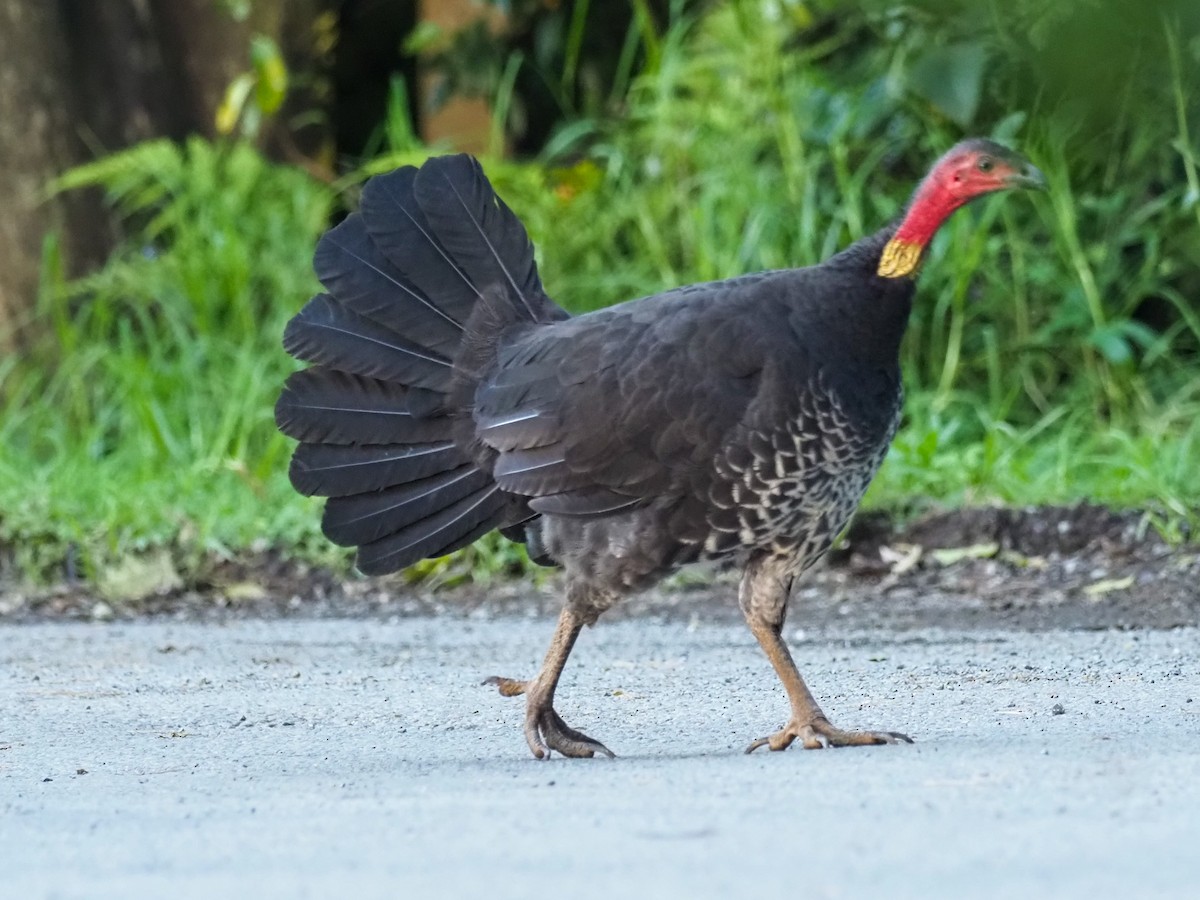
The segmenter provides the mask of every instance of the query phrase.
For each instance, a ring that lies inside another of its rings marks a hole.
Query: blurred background
[[[302,560],[346,571],[348,558],[319,537],[319,504],[294,495],[285,478],[291,445],[273,429],[272,405],[292,364],[279,345],[284,323],[317,288],[309,263],[317,236],[348,209],[368,175],[458,148],[479,154],[499,191],[530,229],[549,294],[578,312],[684,283],[818,261],[897,216],[928,163],[963,135],[991,135],[1026,152],[1050,177],[1049,195],[982,202],[957,215],[933,247],[904,351],[907,419],[867,504],[903,518],[934,506],[1071,502],[1083,498],[1144,509],[1168,537],[1188,533],[1200,503],[1200,5],[1193,0],[875,0],[105,0],[0,0],[0,571],[8,581],[114,583],[134,560],[159,588],[202,583],[221,562],[249,557]],[[488,539],[454,558],[416,566],[406,577],[453,581],[521,570],[522,551]]]

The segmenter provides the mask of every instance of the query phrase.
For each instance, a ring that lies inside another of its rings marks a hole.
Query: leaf
[[[249,15],[251,10],[251,0],[221,0],[220,5],[224,10],[235,22],[245,22]]]
[[[1092,598],[1099,598],[1108,593],[1126,590],[1132,586],[1135,578],[1131,575],[1121,578],[1099,580],[1084,588],[1084,594]]]
[[[1106,329],[1106,330],[1094,333],[1091,337],[1091,341],[1109,362],[1120,365],[1129,362],[1131,358],[1131,353],[1128,343],[1119,333]]]
[[[1038,571],[1043,571],[1048,568],[1049,564],[1046,558],[1039,556],[1027,556],[1012,550],[1006,550],[999,553],[999,558],[1004,562],[1018,568],[1026,568]]]
[[[938,549],[933,550],[929,554],[935,562],[943,566],[948,566],[963,560],[974,559],[982,559],[995,557],[999,551],[999,546],[995,541],[962,547]]]
[[[271,38],[259,34],[253,40],[251,48],[251,57],[256,77],[255,98],[259,109],[263,114],[270,115],[281,107],[286,96],[288,87],[288,69],[278,46]]]
[[[908,75],[909,87],[923,97],[943,114],[965,128],[973,122],[980,103],[982,80],[987,59],[987,52],[981,43],[970,42],[934,47],[918,58]]]
[[[1107,325],[1094,331],[1089,335],[1088,340],[1105,358],[1109,362],[1115,365],[1124,365],[1132,360],[1132,351],[1127,337],[1119,325]]]
[[[1003,118],[992,130],[992,137],[1001,142],[1010,142],[1014,141],[1028,119],[1027,113],[1023,111],[1016,111]]]
[[[137,602],[154,595],[176,590],[182,586],[182,580],[168,551],[159,550],[140,556],[128,556],[98,572],[97,590],[101,597],[114,602]]]
[[[894,547],[885,545],[880,547],[880,555],[883,561],[890,565],[890,575],[903,575],[917,566],[925,550],[922,546],[909,544],[898,544]]]
[[[445,49],[450,37],[443,29],[433,22],[427,20],[419,23],[408,36],[403,43],[403,50],[408,54],[414,56]]]
[[[231,603],[251,602],[265,599],[269,596],[267,591],[260,583],[248,581],[242,581],[226,585],[221,588],[221,594]]]
[[[231,82],[216,113],[215,124],[218,134],[227,135],[232,133],[245,107],[251,92],[255,87],[256,78],[250,73],[243,73]]]

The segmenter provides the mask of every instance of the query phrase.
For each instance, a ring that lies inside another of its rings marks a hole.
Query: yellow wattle
[[[924,247],[922,244],[906,241],[893,237],[886,245],[882,251],[877,271],[878,276],[889,278],[899,278],[913,275],[919,268]]]

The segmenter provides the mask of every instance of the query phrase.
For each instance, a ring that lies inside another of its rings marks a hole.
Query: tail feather
[[[407,340],[388,329],[340,305],[326,293],[315,296],[289,323],[284,334],[284,349],[295,358],[329,369],[444,392],[450,385],[453,364],[444,357]]]
[[[476,160],[466,154],[431,160],[417,173],[414,184],[414,196],[436,238],[476,287],[492,286],[505,289],[514,305],[519,304],[528,320],[537,321],[546,302],[538,274],[532,245],[521,222],[495,194]]]
[[[439,396],[429,391],[319,368],[312,368],[295,373],[289,378],[276,406],[276,421],[280,431],[305,443],[342,445],[371,444],[422,443],[450,439],[451,423],[447,417],[435,415]]]
[[[307,496],[342,497],[382,490],[394,485],[407,483],[463,465],[464,458],[452,440],[435,443],[381,445],[341,445],[305,443],[298,445],[288,473],[295,490]]]
[[[360,212],[365,228],[382,255],[404,274],[407,280],[426,297],[435,298],[439,309],[464,327],[480,295],[479,289],[451,257],[431,232],[429,224],[414,195],[414,184],[419,170],[410,166],[370,179],[363,189]],[[430,160],[425,167],[436,164],[436,160]]]
[[[361,546],[358,555],[358,567],[366,574],[384,574],[407,566],[421,559],[441,556],[468,545],[478,538],[503,524],[503,517],[512,499],[493,484],[464,498],[424,520],[412,523],[384,538]]]
[[[358,547],[358,566],[367,575],[394,571],[425,557],[442,555],[467,544],[487,532],[537,518],[525,501],[498,486],[491,470],[495,456],[476,442],[471,428],[476,374],[491,365],[505,330],[568,317],[546,297],[539,280],[532,245],[520,221],[494,193],[477,162],[465,155],[430,159],[419,169],[408,167],[372,179],[364,186],[361,209],[325,234],[317,246],[313,267],[327,292],[312,299],[288,325],[283,344],[291,355],[314,366],[289,377],[275,409],[278,428],[300,442],[288,474],[300,493],[328,497],[321,527],[334,543]]]
[[[324,235],[318,243],[314,258],[314,267],[320,281],[337,302],[360,315],[373,320],[416,343],[451,358],[462,339],[463,326],[408,281],[404,273],[386,259],[372,240],[360,216],[352,215]]]
[[[455,469],[412,482],[377,491],[361,493],[352,496],[331,498],[326,505],[321,527],[328,538],[335,543],[345,546],[353,546],[377,541],[412,523],[419,522],[491,484],[490,476],[468,464]]]

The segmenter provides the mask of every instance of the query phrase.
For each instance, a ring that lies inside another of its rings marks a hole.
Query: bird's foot
[[[521,681],[492,675],[483,684],[495,685],[503,696],[527,695],[526,713],[524,730],[527,742],[534,756],[539,759],[548,759],[551,749],[567,757],[588,758],[601,754],[614,759],[614,754],[604,745],[567,725],[553,708],[551,701],[540,692],[535,681]]]
[[[781,730],[772,735],[755,740],[747,748],[745,752],[750,753],[764,745],[774,752],[786,749],[796,740],[800,740],[804,749],[819,749],[827,747],[859,746],[898,743],[912,743],[912,739],[905,734],[887,731],[845,731],[835,727],[825,717],[819,717],[803,723],[794,718]]]
[[[525,693],[530,683],[526,681],[522,681],[498,676],[491,676],[482,682],[483,685],[493,685],[497,686],[499,693],[503,696],[509,697],[521,695]]]
[[[601,743],[567,725],[549,703],[536,707],[532,704],[527,707],[525,727],[526,738],[533,755],[540,759],[548,758],[551,750],[555,750],[568,757],[590,758],[599,753],[613,759],[616,755]]]

